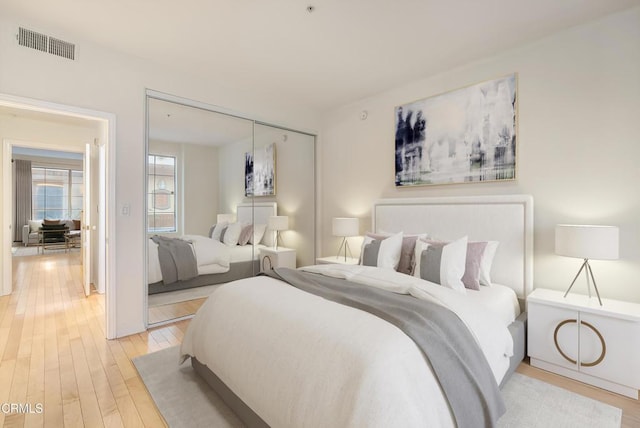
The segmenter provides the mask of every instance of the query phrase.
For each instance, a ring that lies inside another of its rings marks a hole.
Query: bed
[[[196,256],[198,275],[192,279],[175,281],[170,283],[164,283],[159,263],[157,245],[149,238],[148,243],[148,291],[149,295],[215,284],[220,284],[252,276],[260,270],[258,256],[260,247],[272,245],[273,236],[267,231],[260,243],[243,245],[229,246],[205,236],[186,235],[182,238],[191,242]],[[244,203],[237,205],[236,214],[237,221],[249,224],[267,224],[268,218],[277,214],[277,204],[273,202],[256,202],[254,203]]]
[[[533,200],[527,195],[379,200],[372,209],[373,232],[417,234],[428,232],[433,239],[450,240],[463,235],[474,241],[499,240],[491,271],[493,286],[462,293],[394,270],[365,266],[323,265],[276,271],[275,276],[263,276],[235,282],[219,288],[205,303],[190,324],[182,345],[182,358],[190,358],[193,366],[249,426],[461,426],[493,426],[503,410],[497,390],[524,357],[526,314],[521,312],[519,302],[532,290]],[[444,331],[426,340],[413,330],[402,330],[395,317],[369,309],[370,294],[390,299],[390,306],[421,317],[424,310],[453,314],[446,323],[423,330]],[[344,295],[334,296],[333,286],[352,288],[347,298],[357,303],[345,303]],[[431,340],[434,348],[442,347],[444,351],[427,349]]]

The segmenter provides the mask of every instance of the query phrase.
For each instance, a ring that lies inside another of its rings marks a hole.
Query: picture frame
[[[395,187],[486,182],[516,180],[517,148],[517,73],[483,82],[395,107]]]
[[[255,148],[253,152],[245,152],[245,197],[260,196],[276,196],[276,144],[272,143],[260,148]]]

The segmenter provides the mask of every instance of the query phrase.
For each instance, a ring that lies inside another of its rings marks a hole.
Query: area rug
[[[157,406],[170,427],[214,427],[218,428],[243,427],[242,423],[207,384],[194,373],[189,360],[182,365],[178,365],[179,347],[175,346],[154,353],[134,358],[133,362]],[[502,391],[508,411],[499,421],[498,428],[620,428],[622,411],[617,408],[579,395],[518,373],[514,374]]]

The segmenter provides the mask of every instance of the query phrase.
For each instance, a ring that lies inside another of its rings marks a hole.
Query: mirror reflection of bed
[[[148,325],[158,324],[193,315],[212,291],[223,283],[257,274],[260,270],[258,260],[260,247],[273,245],[273,232],[266,229],[268,217],[278,215],[288,216],[291,230],[282,232],[282,245],[296,249],[298,266],[312,264],[315,259],[315,188],[314,168],[315,136],[265,124],[224,112],[214,111],[213,107],[148,90],[147,105],[147,150],[148,154],[147,207],[147,252]],[[268,146],[275,146],[278,163],[273,195],[259,196],[246,196],[245,165],[247,153],[252,155]],[[160,262],[166,255],[158,257],[158,246],[174,245],[166,242],[158,244],[166,238],[184,238],[197,260],[186,263],[183,270],[168,273],[169,282],[165,281]],[[240,245],[234,240],[250,226],[254,228],[253,232],[264,232],[257,242],[245,242]],[[227,222],[226,240],[218,235],[212,240],[212,226]]]
[[[221,214],[216,216],[218,222],[211,227],[207,236],[193,235],[182,235],[181,240],[188,241],[194,254],[197,268],[197,277],[165,283],[159,253],[160,249],[153,236],[148,239],[148,261],[149,265],[148,280],[149,323],[155,323],[190,315],[196,311],[212,291],[220,285],[235,280],[253,276],[260,270],[258,259],[260,248],[273,246],[273,236],[266,228],[269,217],[277,215],[277,204],[273,202],[249,202],[236,205],[235,214]],[[238,231],[229,232],[234,228]],[[217,234],[214,226],[218,228]]]

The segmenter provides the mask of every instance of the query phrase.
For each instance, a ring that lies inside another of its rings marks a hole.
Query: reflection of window
[[[157,155],[150,154],[148,158],[148,232],[176,232],[176,207],[175,203],[176,199],[175,191],[176,187],[176,158],[171,156]]]
[[[32,167],[32,219],[80,219],[83,203],[83,171],[54,168]]]

